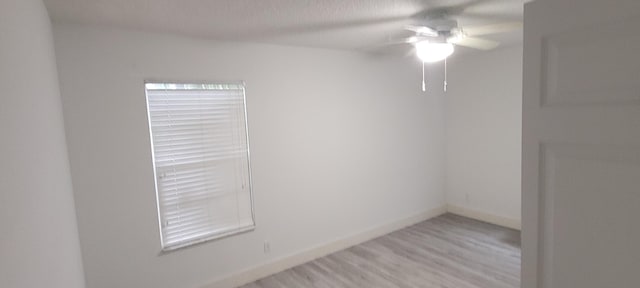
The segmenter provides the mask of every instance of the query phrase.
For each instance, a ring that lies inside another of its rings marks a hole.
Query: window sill
[[[166,254],[174,251],[196,246],[202,244],[216,240],[236,235],[253,231],[256,227],[254,223],[253,225],[247,226],[217,234],[213,234],[213,235],[201,238],[195,240],[178,243],[163,247],[160,252],[160,255]]]

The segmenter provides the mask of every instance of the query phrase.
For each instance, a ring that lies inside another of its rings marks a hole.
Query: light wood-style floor
[[[324,288],[347,287],[365,287],[369,288],[386,287],[409,287],[486,288],[520,288],[520,231],[509,229],[451,214],[441,216],[315,260],[246,285],[241,288],[312,287]]]

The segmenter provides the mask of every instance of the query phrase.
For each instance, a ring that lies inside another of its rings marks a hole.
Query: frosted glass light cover
[[[445,59],[449,56],[453,54],[454,50],[454,45],[450,43],[433,43],[426,41],[415,43],[418,58],[424,62],[430,63],[433,62],[437,62]]]

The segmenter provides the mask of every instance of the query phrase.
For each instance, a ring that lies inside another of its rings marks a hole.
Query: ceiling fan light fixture
[[[424,62],[429,63],[441,61],[453,54],[454,50],[454,45],[450,43],[442,43],[436,42],[422,41],[415,44],[415,46],[418,58]]]

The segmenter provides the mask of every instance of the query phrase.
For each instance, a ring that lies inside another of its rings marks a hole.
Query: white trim
[[[412,216],[387,223],[369,230],[364,231],[327,243],[290,255],[279,258],[272,261],[246,270],[233,275],[228,276],[217,279],[208,284],[201,286],[201,288],[231,288],[240,286],[263,278],[282,271],[327,255],[387,234],[392,232],[418,223],[441,215],[447,212],[447,206],[442,206]]]
[[[458,215],[474,219],[493,224],[500,226],[518,230],[521,230],[521,221],[517,219],[514,219],[487,213],[472,209],[464,207],[447,204],[447,212]]]
[[[197,245],[216,240],[248,232],[254,231],[257,225],[253,224],[251,225],[234,229],[221,233],[217,233],[210,236],[187,241],[181,243],[177,243],[169,246],[163,247],[158,255],[163,255],[184,248]]]
[[[243,81],[226,82],[208,81],[197,82],[167,81],[159,81],[145,80],[144,83],[148,125],[152,156],[152,160],[154,173],[154,183],[156,198],[156,205],[160,236],[161,250],[159,255],[169,253],[180,249],[223,238],[255,230],[256,225],[253,186],[251,169],[250,148],[245,82]],[[246,143],[246,152],[249,201],[251,216],[251,224],[238,227],[225,227],[231,229],[225,229],[221,231],[210,231],[206,234],[181,240],[174,243],[167,243],[165,232],[165,225],[163,225],[163,210],[160,197],[161,192],[158,182],[158,172],[156,158],[156,143],[154,142],[150,101],[149,91],[163,91],[166,90],[196,90],[201,91],[242,90],[242,111],[244,118],[244,135]]]

